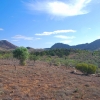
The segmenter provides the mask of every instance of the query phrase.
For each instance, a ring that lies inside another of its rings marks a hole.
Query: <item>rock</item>
[[[76,70],[74,70],[72,71],[70,72],[74,74],[76,73]]]

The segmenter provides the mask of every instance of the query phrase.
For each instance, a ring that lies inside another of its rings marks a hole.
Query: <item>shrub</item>
[[[29,53],[27,49],[28,48],[21,47],[16,48],[13,52],[13,56],[19,60],[20,60],[20,65],[25,65],[26,63],[27,58],[28,60]]]
[[[69,59],[66,59],[64,63],[65,66],[68,67],[75,67],[77,63],[77,61]]]
[[[34,64],[35,62],[38,58],[38,56],[34,55],[30,55],[30,60],[34,60]]]
[[[76,69],[81,71],[82,73],[87,74],[94,74],[96,72],[97,68],[98,67],[92,64],[80,63],[76,65]]]
[[[92,64],[88,64],[88,74],[94,74],[96,72],[97,68],[98,67]]]
[[[56,66],[60,66],[61,64],[61,63],[56,61],[53,65]]]

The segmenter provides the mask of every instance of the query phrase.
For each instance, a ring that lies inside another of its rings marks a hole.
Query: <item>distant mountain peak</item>
[[[50,48],[53,49],[58,49],[62,48],[71,49],[69,48],[78,49],[92,50],[99,50],[100,48],[100,39],[98,39],[90,43],[80,44],[73,46],[68,45],[66,44],[60,43],[56,43]]]
[[[16,46],[15,45],[11,43],[6,40],[0,40],[0,48],[7,49],[14,49],[18,47]]]
[[[69,48],[70,46],[66,44],[60,43],[56,43],[51,47],[52,49],[55,48],[53,49],[58,48]]]

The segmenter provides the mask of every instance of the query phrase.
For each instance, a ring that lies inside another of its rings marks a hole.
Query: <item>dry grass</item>
[[[28,65],[26,66],[15,66],[17,67],[16,70],[14,64],[8,65],[7,64],[7,60],[6,62],[5,60],[6,64],[4,64],[0,65],[0,100],[100,100],[100,77],[92,76],[85,76],[83,75],[79,72],[76,74],[69,73],[74,69],[66,69],[66,67],[48,66],[48,64],[47,63],[38,61],[33,66],[33,62],[28,62]],[[17,62],[16,65],[18,65]],[[8,62],[9,64],[9,61]]]

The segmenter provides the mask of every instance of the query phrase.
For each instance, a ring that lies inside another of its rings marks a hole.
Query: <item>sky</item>
[[[6,40],[14,44],[14,45],[27,47],[40,48],[49,48],[56,43],[62,43],[70,45],[76,45],[85,43],[89,43],[95,41],[96,39],[100,39],[100,0],[0,0],[0,40]]]

